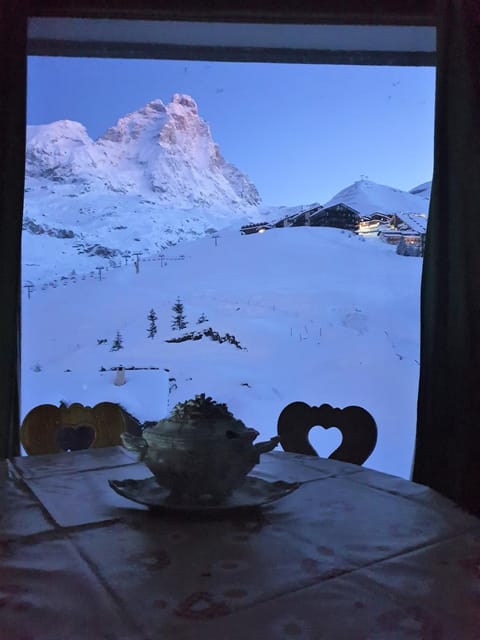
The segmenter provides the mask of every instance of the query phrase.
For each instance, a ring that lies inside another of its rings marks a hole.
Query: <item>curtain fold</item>
[[[439,4],[439,22],[437,34],[437,81],[436,90],[434,172],[422,280],[421,307],[421,359],[416,446],[412,480],[426,484],[451,498],[463,507],[480,514],[480,4],[474,0],[441,0]]]
[[[26,15],[24,4],[8,0],[4,0],[0,7],[0,55],[1,59],[0,84],[1,89],[0,106],[0,300],[1,307],[0,320],[0,458],[19,454],[19,407],[20,299],[21,234],[23,209],[26,102]]]

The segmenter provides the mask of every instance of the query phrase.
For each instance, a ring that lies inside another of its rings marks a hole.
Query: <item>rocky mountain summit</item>
[[[153,256],[181,241],[212,234],[223,228],[257,220],[260,197],[256,188],[238,168],[225,160],[213,139],[208,125],[199,115],[197,105],[189,95],[175,94],[169,105],[155,99],[138,110],[123,117],[96,140],[92,140],[81,123],[65,120],[27,128],[26,167],[23,237],[24,277],[33,281],[65,273],[65,263],[84,272],[103,264],[112,266],[133,255]]]
[[[33,181],[44,180],[50,188],[60,185],[70,188],[71,195],[82,196],[94,190],[120,194],[137,194],[159,203],[183,209],[202,207],[224,211],[245,211],[259,204],[260,198],[256,188],[242,172],[224,159],[217,144],[213,141],[208,124],[199,116],[197,105],[189,95],[175,94],[171,102],[165,106],[161,100],[154,100],[140,109],[121,118],[96,141],[91,140],[82,124],[65,120],[46,125],[28,127],[26,155],[27,186],[34,187]]]

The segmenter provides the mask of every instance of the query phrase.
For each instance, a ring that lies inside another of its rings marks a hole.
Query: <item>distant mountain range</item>
[[[189,96],[175,93],[169,105],[155,99],[138,110],[122,118],[94,142],[82,124],[67,120],[27,127],[26,168],[23,246],[25,279],[39,280],[41,274],[62,274],[62,261],[79,265],[79,269],[94,269],[97,264],[119,262],[127,254],[140,253],[146,256],[155,254],[186,239],[194,239],[219,230],[265,219],[276,219],[297,211],[303,207],[261,207],[259,193],[246,175],[224,159],[217,144],[213,141],[208,124],[199,116],[196,102]],[[406,211],[427,213],[431,183],[425,183],[406,192],[363,179],[337,193],[326,205],[344,202],[364,215],[375,211],[394,212]]]

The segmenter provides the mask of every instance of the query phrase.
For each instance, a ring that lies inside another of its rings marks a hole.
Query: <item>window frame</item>
[[[0,125],[3,129],[5,145],[0,162],[0,259],[3,269],[1,290],[4,308],[0,318],[0,349],[4,356],[0,369],[0,378],[7,381],[0,393],[0,458],[18,454],[20,371],[20,354],[21,232],[23,212],[23,189],[25,166],[25,153],[27,57],[35,53],[43,55],[114,55],[114,43],[110,43],[111,50],[107,51],[106,44],[90,39],[87,44],[61,34],[56,38],[28,39],[28,21],[40,18],[82,18],[108,20],[172,21],[250,25],[318,25],[436,27],[435,0],[367,0],[359,4],[356,0],[324,0],[321,5],[313,0],[293,3],[280,0],[259,3],[255,0],[217,0],[208,6],[197,0],[186,0],[180,5],[172,0],[111,0],[107,3],[94,0],[30,0],[19,5],[17,0],[5,0],[0,7],[0,33],[3,46],[0,55],[2,60],[0,81],[5,90],[0,107]],[[434,52],[420,52],[413,46],[402,51],[375,51],[359,48],[348,50],[340,46],[314,50],[296,47],[284,48],[252,47],[205,47],[200,50],[189,49],[191,55],[213,55],[218,60],[222,54],[241,61],[241,56],[272,61],[315,62],[346,64],[414,64],[435,64]],[[135,49],[130,43],[130,57],[144,57],[146,50]],[[161,49],[155,45],[158,54],[166,58],[168,47]],[[125,45],[121,44],[118,55],[126,56]],[[178,47],[169,51],[178,58]]]

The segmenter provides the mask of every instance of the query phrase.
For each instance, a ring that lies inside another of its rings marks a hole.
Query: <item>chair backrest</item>
[[[343,440],[339,447],[331,454],[329,458],[362,465],[373,451],[377,440],[377,429],[375,421],[369,412],[358,406],[348,406],[342,409],[326,404],[319,406],[311,406],[303,402],[293,402],[285,407],[279,415],[277,429],[282,448],[286,451],[316,456],[318,455],[308,440],[309,431],[315,426],[320,426],[325,428],[336,427],[342,432]]]
[[[120,434],[127,430],[127,418],[119,405],[111,402],[102,402],[92,407],[77,403],[67,406],[63,404],[58,407],[51,404],[36,405],[25,417],[20,428],[20,440],[26,452],[30,455],[55,453],[65,451],[112,446],[121,444]]]

